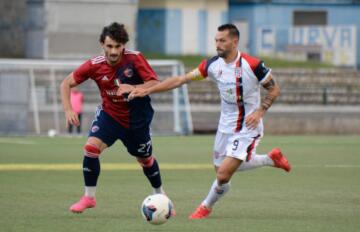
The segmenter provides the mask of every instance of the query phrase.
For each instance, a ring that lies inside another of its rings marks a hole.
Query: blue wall
[[[230,1],[229,13],[231,22],[238,20],[247,20],[249,24],[249,37],[250,53],[256,54],[256,45],[255,41],[257,28],[265,26],[274,26],[283,28],[287,28],[293,26],[293,11],[298,10],[320,10],[328,12],[328,25],[356,25],[357,29],[357,66],[360,67],[360,51],[359,47],[360,43],[360,4],[313,4],[315,3],[307,4],[265,4],[260,3],[258,4],[251,3],[245,4],[234,3],[237,1]]]
[[[199,26],[198,41],[199,53],[203,55],[205,55],[207,51],[207,18],[208,16],[206,11],[205,10],[201,10],[198,14],[199,22]]]
[[[181,53],[182,48],[181,37],[182,29],[181,25],[182,19],[181,10],[150,9],[139,9],[137,20],[137,49],[143,52],[161,53],[172,54],[177,54]]]
[[[180,54],[182,50],[182,15],[181,10],[173,9],[170,9],[166,10],[166,32],[165,30],[166,35],[166,39],[162,42],[166,44],[165,50],[166,54]]]
[[[165,53],[165,25],[166,13],[164,9],[147,9],[145,10],[139,9],[136,25],[137,29],[137,49],[143,52],[152,52]]]
[[[228,11],[224,11],[222,12],[221,13],[221,24],[224,24],[229,23],[229,16]]]

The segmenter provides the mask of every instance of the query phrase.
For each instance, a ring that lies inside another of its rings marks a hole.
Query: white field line
[[[0,164],[0,171],[40,171],[44,170],[45,171],[52,170],[56,171],[79,170],[83,169],[81,163],[77,164],[70,164]],[[161,170],[204,170],[211,169],[214,167],[209,164],[177,164],[163,163],[159,165]],[[121,163],[114,164],[104,163],[100,165],[102,170],[139,170],[142,168],[136,163]]]
[[[81,163],[76,164],[72,163],[67,164],[0,164],[0,171],[70,171],[74,170],[74,171],[83,169]],[[160,169],[163,170],[213,170],[213,164],[178,164],[164,163],[160,163]],[[140,166],[136,163],[116,163],[112,164],[108,163],[102,163],[101,166],[102,170],[141,170]],[[360,164],[358,165],[338,164],[340,165],[292,165],[293,169],[300,168],[360,168]]]
[[[14,144],[29,145],[33,145],[38,144],[34,141],[28,140],[12,140],[4,139],[0,139],[0,145],[1,143],[4,144]]]
[[[308,164],[310,165],[292,165],[293,168],[360,168],[360,163],[359,165],[349,164],[330,164],[318,165],[314,165]]]

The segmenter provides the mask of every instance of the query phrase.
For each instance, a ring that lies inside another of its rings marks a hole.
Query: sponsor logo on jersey
[[[92,133],[93,133],[97,132],[100,128],[96,125],[91,128]]]
[[[131,100],[129,100],[125,98],[126,99],[122,98],[117,98],[119,99],[114,98],[113,97],[112,102],[116,102],[114,103],[119,102],[128,102]]]
[[[241,96],[237,96],[234,91],[234,89],[227,89],[222,91],[221,98],[225,103],[233,105],[235,104],[236,105],[238,104],[238,100],[241,100],[242,98]]]
[[[133,70],[129,68],[126,68],[123,73],[124,73],[124,74],[126,77],[131,78],[133,75]]]
[[[234,83],[233,81],[231,82],[222,82],[221,85],[225,87],[228,86],[233,87],[234,85],[237,86],[242,86],[242,83]]]
[[[227,91],[226,89],[226,93],[230,95],[234,94],[233,93],[232,89],[228,89]]]
[[[101,81],[109,81],[109,79],[106,75],[102,77]]]
[[[109,96],[117,96],[117,90],[105,90],[106,94]]]
[[[105,90],[106,95],[109,96],[110,96],[110,100],[113,102],[128,102],[129,100],[125,98],[120,96],[117,94],[117,90]]]

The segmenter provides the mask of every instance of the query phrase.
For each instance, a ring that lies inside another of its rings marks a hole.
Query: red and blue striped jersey
[[[158,80],[157,75],[140,52],[128,50],[125,49],[120,62],[114,66],[109,66],[104,55],[97,56],[85,62],[73,72],[74,79],[79,84],[89,79],[95,81],[99,89],[102,100],[102,109],[119,123],[126,128],[140,128],[150,124],[154,113],[150,101],[151,103],[150,97],[139,98],[129,101],[128,102],[124,96],[117,96],[117,82],[124,84],[137,85],[152,80]]]

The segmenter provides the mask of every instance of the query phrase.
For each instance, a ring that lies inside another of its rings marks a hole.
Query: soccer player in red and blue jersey
[[[95,195],[97,183],[100,172],[100,167],[99,156],[105,149],[113,145],[116,140],[120,139],[131,155],[135,157],[142,167],[144,173],[153,187],[153,193],[163,193],[160,171],[158,163],[152,154],[152,144],[150,134],[150,124],[152,120],[154,112],[150,102],[150,97],[140,98],[131,101],[127,101],[126,96],[117,95],[117,91],[120,84],[125,88],[130,90],[139,87],[151,87],[159,82],[156,74],[140,52],[125,49],[125,45],[128,41],[128,34],[123,25],[115,22],[104,28],[100,36],[100,43],[105,55],[100,55],[92,58],[84,63],[64,79],[61,85],[61,95],[66,118],[69,124],[77,126],[79,122],[78,116],[71,107],[70,98],[70,89],[89,79],[95,81],[99,89],[102,100],[102,104],[97,108],[94,121],[92,123],[87,141],[84,147],[83,172],[85,185],[85,193],[78,202],[74,204],[70,207],[70,211],[77,213],[82,213],[85,209],[96,207],[96,202]]]

